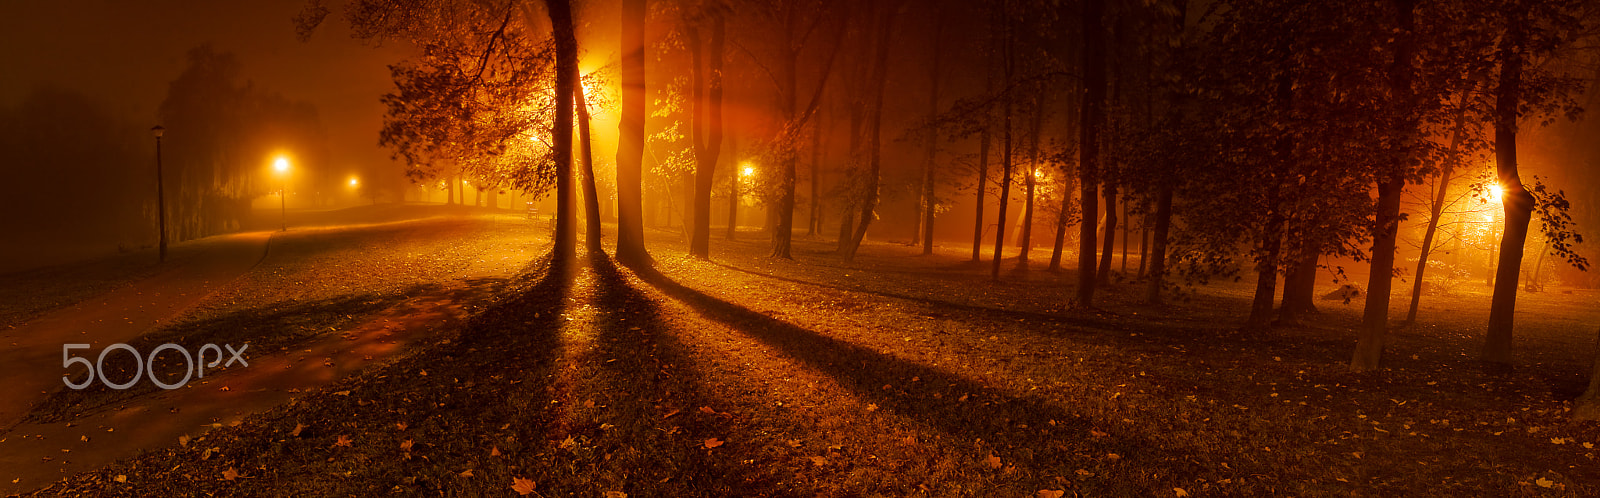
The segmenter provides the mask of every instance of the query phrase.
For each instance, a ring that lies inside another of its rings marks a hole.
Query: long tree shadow
[[[737,496],[752,490],[774,490],[776,469],[742,464],[704,448],[705,439],[727,440],[736,423],[697,409],[706,406],[729,409],[703,392],[703,375],[676,337],[658,304],[634,287],[609,258],[597,254],[590,258],[594,306],[594,348],[578,360],[587,370],[583,381],[597,397],[582,402],[573,431],[579,443],[572,451],[578,458],[570,463],[578,480],[570,490],[552,482],[555,492],[592,493],[594,488],[634,490],[648,482],[650,492],[662,496]]]
[[[830,376],[862,398],[876,404],[890,413],[914,419],[950,436],[970,441],[981,440],[997,448],[1011,449],[1018,465],[1043,475],[1067,475],[1088,456],[1115,453],[1155,461],[1170,460],[1173,467],[1189,466],[1138,435],[1120,435],[1114,438],[1091,437],[1091,429],[1102,423],[1036,396],[1011,394],[958,374],[880,353],[871,349],[822,335],[686,287],[655,271],[641,271],[639,276],[672,298],[681,301],[708,318],[772,346],[805,365]],[[1147,486],[1151,483],[1129,483],[1123,485]]]

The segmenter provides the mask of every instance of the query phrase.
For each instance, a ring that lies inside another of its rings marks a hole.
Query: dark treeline
[[[794,236],[835,238],[838,257],[852,259],[866,238],[915,244],[931,254],[938,243],[955,244],[999,280],[1012,268],[1063,268],[1077,258],[1076,307],[1093,307],[1096,288],[1134,280],[1158,303],[1178,285],[1220,278],[1250,279],[1256,288],[1247,328],[1294,322],[1313,310],[1315,286],[1328,275],[1367,291],[1361,337],[1351,367],[1363,371],[1380,366],[1392,296],[1413,296],[1409,322],[1427,285],[1447,286],[1479,274],[1495,293],[1483,359],[1508,364],[1518,285],[1536,291],[1554,272],[1572,284],[1587,262],[1577,251],[1577,221],[1593,223],[1592,209],[1563,191],[1592,192],[1577,164],[1594,161],[1590,127],[1568,124],[1542,133],[1545,125],[1577,118],[1594,94],[1596,7],[1582,1],[1244,0],[909,2],[902,0],[652,1],[584,2],[516,0],[416,3],[398,0],[348,2],[343,16],[363,38],[413,42],[425,55],[393,69],[398,91],[389,95],[385,142],[405,156],[416,180],[450,179],[528,195],[556,194],[558,255],[573,250],[579,225],[586,226],[588,251],[600,251],[599,220],[617,219],[621,254],[641,264],[651,243],[686,244],[691,255],[708,258],[713,225],[760,227],[774,258],[793,258]],[[587,126],[598,114],[619,118],[616,155],[593,146],[612,133]],[[306,34],[332,12],[313,1],[297,20]],[[644,243],[645,225],[668,228],[654,242]]]

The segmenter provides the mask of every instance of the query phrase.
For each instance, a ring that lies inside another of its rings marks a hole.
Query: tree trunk
[[[556,50],[556,110],[552,132],[552,154],[556,171],[557,202],[556,230],[553,259],[557,261],[571,261],[575,254],[575,236],[572,204],[573,142],[573,116],[575,96],[580,84],[577,80],[577,45],[569,0],[547,0],[547,10],[552,24]]]
[[[935,194],[935,173],[940,129],[936,120],[939,107],[939,101],[941,58],[940,42],[943,38],[944,18],[941,11],[935,11],[935,23],[929,46],[932,61],[929,73],[930,81],[929,111],[930,119],[930,127],[927,148],[927,160],[922,181],[921,204],[922,215],[921,228],[923,255],[932,255],[935,212],[937,205]]]
[[[1173,196],[1173,188],[1167,181],[1163,181],[1158,188],[1156,206],[1152,230],[1152,237],[1148,273],[1149,281],[1146,293],[1146,302],[1150,304],[1159,304],[1163,301],[1161,292],[1165,281],[1165,273],[1166,253],[1171,222],[1171,215]]]
[[[809,185],[810,189],[808,224],[808,237],[815,237],[821,229],[820,190],[820,167],[822,126],[820,118],[813,128],[813,137],[811,150],[812,154],[810,165]]]
[[[973,237],[972,254],[971,261],[976,262],[981,261],[982,240],[985,229],[984,207],[986,199],[986,192],[988,180],[988,160],[990,145],[990,134],[989,127],[990,123],[986,123],[979,134],[980,142],[979,146],[978,175],[976,184],[975,225]]]
[[[735,241],[738,222],[738,212],[741,199],[740,185],[743,180],[743,169],[739,162],[739,155],[735,139],[730,136],[728,140],[729,146],[730,192],[729,199],[727,228],[725,239],[731,241]]]
[[[1142,279],[1145,277],[1147,268],[1149,247],[1149,229],[1151,218],[1149,207],[1149,199],[1145,198],[1142,207],[1144,214],[1141,219],[1140,238],[1141,242],[1140,246],[1140,259],[1137,274],[1137,278]]]
[[[1096,226],[1090,221],[1098,218],[1099,134],[1105,120],[1103,108],[1106,86],[1104,29],[1102,23],[1105,0],[1085,0],[1083,4],[1084,60],[1083,74],[1084,86],[1079,146],[1080,154],[1079,178],[1082,219],[1079,244],[1078,287],[1074,303],[1076,307],[1087,308],[1092,306],[1096,282]]]
[[[1098,285],[1104,286],[1110,283],[1109,274],[1114,257],[1116,230],[1118,222],[1117,207],[1117,197],[1118,193],[1117,186],[1111,183],[1106,183],[1103,187],[1105,214],[1105,222],[1101,252],[1099,256],[1097,277]]]
[[[1591,368],[1591,379],[1585,392],[1576,400],[1572,420],[1577,421],[1593,421],[1600,420],[1600,333],[1597,333],[1597,338],[1594,358]]]
[[[1314,303],[1314,290],[1321,248],[1312,245],[1307,235],[1300,245],[1298,253],[1290,253],[1299,256],[1287,272],[1284,281],[1284,290],[1279,312],[1278,322],[1287,325],[1297,325],[1302,314],[1317,312]]]
[[[879,197],[879,185],[881,165],[881,136],[884,95],[887,78],[887,71],[893,26],[899,6],[897,1],[890,5],[884,5],[876,32],[875,57],[871,81],[872,91],[868,129],[868,173],[863,186],[863,193],[859,224],[856,226],[845,256],[846,261],[852,259],[863,241],[866,233],[873,220]]]
[[[1126,276],[1127,271],[1129,246],[1129,239],[1131,220],[1129,213],[1129,202],[1125,198],[1122,203],[1122,241],[1121,264],[1120,272]]]
[[[1405,184],[1403,169],[1412,155],[1407,150],[1397,164],[1386,166],[1400,169],[1386,172],[1380,179],[1373,237],[1372,263],[1362,324],[1351,365],[1352,371],[1365,371],[1380,368],[1387,333],[1398,227],[1400,220],[1400,206]],[[1391,89],[1403,112],[1411,112],[1411,47],[1414,5],[1413,0],[1394,0],[1397,16],[1397,31],[1395,39],[1395,57],[1390,78]],[[1412,126],[1402,124],[1403,128],[1393,130],[1402,136],[1402,147],[1411,148],[1409,140],[1415,131]]]
[[[1031,233],[1033,226],[1034,205],[1038,172],[1040,163],[1040,141],[1043,111],[1044,106],[1040,99],[1035,99],[1030,134],[1030,164],[1028,170],[1025,174],[1025,200],[1024,213],[1021,225],[1019,258],[1018,263],[1018,268],[1025,268],[1028,263],[1028,258],[1031,248]]]
[[[1473,89],[1469,88],[1463,92],[1447,156],[1438,175],[1439,179],[1420,251],[1417,269],[1414,275],[1410,302],[1405,323],[1414,323],[1417,317],[1427,265],[1430,258],[1438,226],[1455,166],[1458,160],[1459,149],[1464,136],[1467,114],[1467,101]]]
[[[1495,143],[1498,182],[1501,188],[1505,217],[1504,230],[1500,245],[1485,345],[1480,358],[1485,361],[1506,366],[1511,365],[1514,315],[1519,273],[1535,200],[1520,181],[1516,141],[1523,71],[1524,13],[1514,13],[1500,46],[1501,70],[1496,98],[1495,121]]]
[[[709,259],[710,199],[716,166],[723,139],[722,100],[723,96],[722,77],[725,21],[721,13],[712,11],[709,16],[711,33],[709,44],[703,54],[697,26],[688,30],[694,67],[692,71],[694,110],[694,135],[696,163],[690,255],[702,259]],[[710,58],[702,69],[702,62],[707,54]],[[700,133],[708,127],[706,135]]]
[[[650,257],[644,245],[642,203],[643,161],[647,107],[645,64],[645,33],[647,0],[621,0],[621,56],[620,77],[621,87],[619,137],[617,159],[618,230],[616,256],[622,263],[636,266],[649,264]]]
[[[1004,36],[1001,59],[1003,67],[1002,121],[1001,125],[1002,135],[1001,149],[1002,175],[1000,183],[998,222],[991,264],[991,279],[998,280],[1003,253],[1003,244],[1006,231],[1006,215],[1009,205],[1009,192],[1013,163],[1012,115],[1013,111],[1012,85],[1015,68],[1014,37],[1010,25],[1009,3],[1002,3],[1000,19],[1005,23],[1001,29]]]
[[[1256,265],[1257,281],[1251,312],[1246,324],[1246,328],[1263,328],[1270,325],[1276,288],[1278,261],[1282,244],[1284,217],[1281,210],[1281,205],[1279,181],[1275,176],[1266,180],[1270,183],[1267,198],[1269,213],[1258,242],[1259,258]]]
[[[582,85],[580,83],[574,91],[574,98],[577,111],[577,121],[580,144],[579,148],[586,216],[586,250],[592,255],[603,255],[602,238],[602,222],[593,165],[592,142],[590,131],[590,117]],[[575,63],[571,68],[574,73],[574,78],[581,82],[581,76]]]

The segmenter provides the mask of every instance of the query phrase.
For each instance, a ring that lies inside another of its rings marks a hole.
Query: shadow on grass
[[[916,420],[952,437],[969,441],[979,440],[1009,453],[1007,460],[1040,476],[1068,476],[1091,456],[1115,453],[1148,461],[1174,460],[1173,467],[1187,466],[1138,435],[1120,435],[1116,438],[1093,438],[1089,430],[1097,425],[1091,414],[1073,413],[1039,397],[1013,395],[960,375],[899,358],[813,332],[718,299],[679,284],[659,272],[642,271],[640,277],[669,296],[684,303],[712,321],[718,322],[774,347],[790,357],[833,378],[863,399],[874,403],[890,413]],[[1122,485],[1149,486],[1136,480]]]
[[[700,412],[697,407],[722,405],[704,395],[701,375],[684,347],[670,331],[659,304],[635,288],[609,258],[597,254],[589,259],[595,308],[592,324],[594,347],[575,360],[584,375],[574,388],[583,398],[571,398],[573,417],[572,433],[577,444],[570,449],[573,457],[554,463],[559,470],[570,471],[572,478],[548,483],[554,494],[572,493],[580,496],[600,490],[617,490],[663,496],[737,496],[753,490],[774,488],[766,466],[742,465],[724,455],[729,449],[707,450],[703,445],[707,438],[729,439],[732,422]],[[674,409],[681,413],[666,417]]]

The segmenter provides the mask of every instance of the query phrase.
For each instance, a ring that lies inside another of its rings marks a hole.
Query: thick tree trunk
[[[1152,230],[1152,236],[1148,276],[1149,278],[1145,301],[1150,304],[1160,304],[1162,300],[1162,289],[1164,285],[1166,273],[1166,254],[1171,223],[1171,215],[1173,196],[1173,189],[1169,183],[1163,181],[1158,190]]]
[[[1502,195],[1505,217],[1504,231],[1500,245],[1485,345],[1480,357],[1487,362],[1509,366],[1511,362],[1514,316],[1518,278],[1534,202],[1533,198],[1520,181],[1516,141],[1524,61],[1522,51],[1526,40],[1523,13],[1510,20],[1500,47],[1501,71],[1496,96],[1495,143],[1498,182],[1503,191]]]
[[[1270,325],[1276,288],[1278,262],[1282,245],[1284,217],[1282,213],[1278,179],[1269,177],[1266,181],[1271,182],[1267,199],[1269,214],[1258,241],[1259,258],[1256,265],[1257,283],[1252,304],[1251,313],[1246,324],[1246,328],[1263,328]]]
[[[1084,0],[1082,22],[1084,37],[1084,89],[1079,143],[1080,157],[1079,175],[1082,218],[1079,246],[1078,285],[1074,305],[1081,308],[1092,307],[1096,281],[1096,236],[1094,220],[1098,218],[1099,134],[1105,120],[1103,108],[1106,87],[1104,30],[1102,22],[1105,0]]]
[[[1576,400],[1572,420],[1577,421],[1593,421],[1600,420],[1600,334],[1598,332],[1594,357],[1591,368],[1591,379],[1585,392]]]
[[[1401,200],[1405,184],[1403,169],[1399,169],[1380,176],[1374,229],[1372,262],[1363,319],[1351,365],[1352,371],[1365,371],[1380,368],[1387,332]],[[1413,0],[1394,0],[1397,16],[1397,29],[1394,60],[1390,80],[1392,94],[1396,96],[1401,112],[1410,112],[1412,89],[1411,47],[1414,5]],[[1409,138],[1416,132],[1411,124],[1394,131],[1402,135],[1402,147],[1410,148]],[[1406,151],[1405,157],[1389,168],[1404,168],[1412,155]]]
[[[1283,297],[1280,307],[1278,321],[1283,324],[1290,325],[1298,324],[1301,314],[1317,312],[1314,303],[1314,290],[1320,255],[1320,247],[1311,246],[1309,241],[1302,241],[1298,254],[1298,259],[1287,273],[1285,277]]]
[[[722,74],[725,27],[725,20],[719,12],[711,12],[709,18],[711,32],[709,45],[702,55],[697,27],[689,29],[690,43],[694,67],[692,74],[695,109],[695,122],[694,126],[696,166],[694,188],[693,217],[690,247],[690,255],[701,259],[709,259],[710,201],[715,169],[722,144],[723,129],[722,114]],[[708,55],[706,67],[702,70],[702,59]],[[705,136],[701,135],[702,126],[709,129]],[[707,122],[702,124],[703,116]]]
[[[573,145],[573,116],[575,97],[580,88],[577,79],[577,45],[569,0],[547,0],[547,10],[552,24],[556,50],[556,110],[552,132],[552,154],[556,171],[557,202],[556,231],[552,258],[557,261],[570,261],[575,255],[575,231],[572,201]]]
[[[619,137],[617,159],[618,230],[616,256],[621,263],[637,266],[650,264],[650,257],[644,245],[642,203],[642,179],[647,103],[645,69],[645,21],[647,9],[646,0],[621,0],[621,64],[620,75],[621,87]]]
[[[1144,214],[1141,219],[1140,238],[1141,242],[1140,247],[1140,259],[1137,274],[1137,278],[1142,279],[1146,276],[1150,240],[1149,239],[1149,229],[1151,218],[1149,207],[1149,200],[1146,198],[1143,205]]]
[[[1129,213],[1129,203],[1127,199],[1123,199],[1122,206],[1122,240],[1121,263],[1120,272],[1125,275],[1127,273],[1129,245],[1129,240],[1131,220]]]

